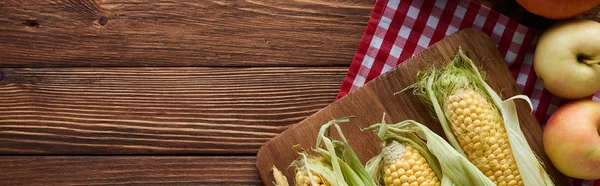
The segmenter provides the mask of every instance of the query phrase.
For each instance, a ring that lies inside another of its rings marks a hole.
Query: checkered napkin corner
[[[416,0],[379,0],[376,4],[366,30],[338,95],[338,99],[360,87],[369,81],[388,71],[401,62],[420,52],[441,39],[464,28],[472,28],[480,30],[489,35],[496,44],[518,85],[522,92],[530,97],[534,106],[534,112],[538,120],[542,123],[562,104],[566,101],[554,96],[543,88],[534,72],[532,63],[536,40],[541,31],[529,28],[475,1],[463,0],[436,0],[432,1]],[[590,98],[600,102],[600,91]]]
[[[482,31],[491,37],[504,59],[523,94],[530,97],[534,106],[534,113],[541,124],[545,123],[550,115],[561,105],[567,101],[553,95],[543,88],[533,69],[533,55],[537,38],[543,31],[529,28],[475,1],[464,0],[378,0],[376,4],[364,34],[339,93],[338,99],[355,90],[409,58],[422,51],[439,40],[464,28],[474,28]],[[573,180],[574,186],[600,186],[600,180]],[[588,98],[600,102],[600,92]]]
[[[464,28],[473,28],[481,30],[488,34],[498,45],[500,51],[510,65],[518,61],[515,66],[522,66],[527,51],[537,31],[527,28],[492,10],[478,3],[466,0],[458,1],[451,1],[439,0],[435,1],[405,0],[381,0],[376,3],[375,8],[344,83],[340,91],[338,98],[342,97],[383,73],[390,70],[399,63],[413,56],[443,38]],[[524,65],[531,67],[530,63]]]

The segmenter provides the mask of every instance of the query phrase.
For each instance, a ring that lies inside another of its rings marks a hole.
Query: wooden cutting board
[[[387,113],[386,123],[396,123],[408,119],[412,119],[424,124],[443,137],[443,131],[438,121],[433,117],[431,109],[420,101],[409,91],[394,95],[398,91],[414,83],[416,74],[420,70],[429,68],[433,66],[440,67],[450,62],[456,53],[457,48],[461,46],[478,67],[487,73],[487,80],[491,87],[504,99],[521,93],[503,59],[490,38],[481,31],[470,29],[465,29],[442,40],[422,52],[402,63],[398,67],[370,82],[362,87],[297,124],[264,144],[260,149],[257,156],[257,167],[265,185],[272,185],[273,178],[271,168],[274,165],[285,173],[291,183],[294,177],[292,168],[288,168],[289,164],[298,157],[296,152],[290,147],[299,143],[304,149],[314,148],[317,133],[321,125],[333,119],[348,116],[357,116],[351,122],[341,124],[343,132],[363,163],[378,153],[382,142],[370,131],[361,132],[361,129],[381,121],[383,112]],[[554,168],[543,150],[542,139],[542,128],[524,101],[517,101],[518,112],[522,129],[531,147],[543,161],[550,176],[554,179],[557,186],[570,185],[568,179]]]

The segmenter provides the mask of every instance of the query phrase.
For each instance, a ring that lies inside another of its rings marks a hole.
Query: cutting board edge
[[[475,29],[470,28],[466,28],[452,34],[428,47],[427,49],[412,56],[396,66],[387,72],[382,74],[378,77],[364,84],[363,86],[367,86],[370,84],[374,83],[376,79],[389,75],[393,71],[402,66],[408,64],[404,62],[409,62],[423,55],[426,50],[432,50],[437,49],[434,47],[438,45],[443,42],[441,41],[448,40],[453,37],[456,37],[461,34],[467,34],[469,33],[482,35],[489,39],[490,44],[494,42],[483,32]],[[301,124],[308,120],[312,119],[328,108],[333,107],[338,104],[343,100],[349,98],[356,91],[351,91],[350,93],[323,108],[297,123],[287,129],[281,133],[272,138],[268,140],[263,144],[262,144],[257,153],[257,160],[261,159],[261,157],[265,156],[264,154],[270,143],[277,140],[282,136],[283,136],[291,131],[290,129],[297,127],[297,125]],[[261,165],[262,161],[257,161],[256,166],[258,170],[265,165]],[[260,175],[263,184],[266,180],[263,178],[266,176],[273,176],[271,175]],[[265,166],[272,167],[274,165],[271,162],[271,164]]]
[[[356,91],[351,91],[345,96],[337,100],[323,108],[320,109],[316,112],[285,130],[281,133],[263,143],[259,149],[257,154],[257,158],[260,157],[263,152],[263,149],[267,148],[266,146],[273,141],[277,139],[283,135],[291,129],[317,115],[321,112],[345,99],[349,97],[352,94]],[[435,49],[435,45],[436,46],[443,41],[462,33],[471,33],[476,34],[483,35],[488,38],[489,38],[485,33],[481,31],[471,28],[465,28],[441,40],[428,47],[429,48],[425,50],[430,50]],[[363,87],[373,83],[377,79],[381,77],[386,76],[390,74],[389,72],[391,72],[404,65],[407,65],[404,62],[399,64],[387,72],[382,74],[378,77],[364,84]],[[422,51],[404,61],[408,62],[423,55],[423,51]],[[488,42],[494,43],[490,38]]]
[[[444,52],[444,47],[434,47],[444,42],[441,41],[462,37],[465,38],[465,36],[459,36],[464,35],[476,34],[482,36],[484,39],[483,43],[487,45],[495,46],[495,45],[491,38],[484,33],[478,30],[467,28],[469,29],[463,29],[458,32],[451,35],[434,44],[427,49],[415,55],[408,59],[404,62],[398,65],[389,71],[383,74],[379,77],[377,79],[387,76],[392,72],[401,67],[409,64],[409,62],[416,58],[420,58],[423,53],[428,50],[437,50],[440,52]],[[306,122],[307,120],[311,120],[321,114],[325,110],[338,104],[343,100],[347,98],[356,91],[354,91],[344,97],[329,105],[321,109],[317,112],[289,128],[285,131],[274,137],[263,144],[260,148],[257,154],[257,162],[256,167],[259,169],[265,166],[271,166],[273,165],[272,161],[263,162],[259,161],[265,154],[267,148],[270,152],[269,146],[272,142],[277,140],[288,133],[292,129],[297,127],[301,124]],[[517,91],[517,95],[521,93],[514,79],[510,73],[510,70],[507,68],[502,70],[507,76],[511,81],[511,87],[517,89],[511,91]],[[264,184],[271,184],[265,181],[272,181],[272,174],[260,174],[261,178]],[[496,48],[491,55],[496,55],[500,57],[500,53]],[[375,82],[376,78],[374,80],[367,83],[362,87],[366,87]],[[535,120],[535,125],[540,129],[539,121]],[[483,58],[480,65],[487,63]],[[563,176],[559,179],[564,181]],[[268,164],[266,165],[263,164],[268,162]],[[503,60],[500,61],[504,62]]]

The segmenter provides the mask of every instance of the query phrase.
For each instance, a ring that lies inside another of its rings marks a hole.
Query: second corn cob
[[[392,141],[382,149],[384,166],[383,167],[383,181],[386,186],[405,185],[434,186],[439,186],[441,183],[437,176],[423,156],[417,149],[410,145],[401,144],[396,141]]]
[[[511,149],[507,133],[503,124],[502,118],[498,112],[493,106],[481,93],[477,92],[470,88],[465,88],[450,94],[445,104],[445,112],[450,121],[452,131],[468,159],[492,181],[499,186],[507,185],[512,186],[524,186],[520,174]]]
[[[513,99],[520,98],[530,102],[526,96],[518,96],[505,100],[501,100],[491,87],[483,80],[483,76],[460,47],[457,54],[450,64],[441,69],[434,69],[418,75],[415,93],[432,105],[450,143],[491,180],[497,185],[553,185],[552,181],[529,146],[519,126],[515,105]]]
[[[373,179],[377,180],[387,186],[394,186],[398,185],[407,186],[417,185],[432,186],[471,185],[488,186],[495,185],[471,163],[444,140],[425,126],[412,120],[408,120],[395,124],[385,124],[385,113],[382,122],[371,126],[367,129],[378,129],[377,135],[384,141],[384,143],[381,153],[369,161],[366,166]]]

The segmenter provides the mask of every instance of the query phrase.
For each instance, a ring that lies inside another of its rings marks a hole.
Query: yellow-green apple
[[[539,39],[534,56],[534,69],[546,89],[559,97],[570,99],[576,99],[585,97],[591,95],[600,90],[600,23],[595,21],[583,19],[577,19],[560,22],[545,31]]]
[[[600,179],[600,103],[590,100],[581,100],[572,102],[558,108],[552,115],[548,121],[544,130],[543,137],[543,142],[545,151],[555,167],[561,172],[566,175],[574,178],[587,179]]]

